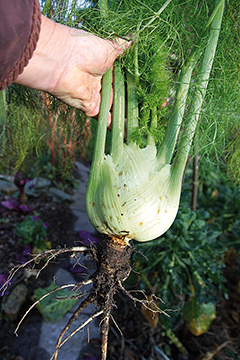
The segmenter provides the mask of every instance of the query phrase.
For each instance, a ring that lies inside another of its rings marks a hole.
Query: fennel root
[[[51,291],[33,304],[25,313],[16,328],[15,333],[19,330],[20,325],[32,309],[44,298],[63,288],[72,287],[72,297],[81,298],[83,293],[78,290],[91,283],[93,285],[92,289],[80,304],[68,322],[62,330],[60,335],[57,340],[55,350],[50,360],[57,360],[62,346],[73,336],[79,331],[85,328],[95,318],[99,317],[102,342],[101,348],[102,354],[101,360],[106,360],[107,356],[109,325],[109,321],[111,316],[111,312],[114,305],[114,295],[120,291],[135,302],[139,302],[147,309],[152,311],[151,303],[154,301],[154,298],[148,298],[143,291],[137,294],[142,294],[142,299],[136,298],[124,288],[123,283],[128,277],[131,271],[130,260],[132,254],[134,250],[133,244],[126,245],[125,241],[118,238],[106,237],[96,245],[82,246],[76,247],[69,249],[52,249],[36,255],[27,263],[14,268],[8,279],[10,281],[12,275],[15,275],[17,271],[30,264],[34,268],[38,260],[46,260],[39,271],[36,272],[38,277],[40,273],[48,264],[51,260],[55,260],[57,256],[67,252],[72,252],[73,256],[78,256],[78,254],[82,254],[96,263],[96,271],[86,279],[76,284],[63,285]],[[95,310],[90,317],[66,337],[66,334],[70,327],[81,313],[83,309],[87,308],[90,304],[95,305]],[[165,312],[158,308],[154,312],[162,313],[168,316]]]

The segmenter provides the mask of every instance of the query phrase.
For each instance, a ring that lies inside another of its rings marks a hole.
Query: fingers
[[[85,114],[87,116],[94,117],[97,115],[98,115],[100,108],[101,96],[100,92],[94,92],[94,95],[91,101],[87,103],[82,103],[81,109]]]
[[[99,91],[94,91],[93,89],[93,94],[92,99],[88,102],[82,102],[81,110],[85,113],[85,115],[92,117],[96,117],[99,113],[101,100],[101,92]],[[110,102],[108,120],[108,126],[110,126],[112,120],[112,116],[110,111],[112,107],[113,101],[113,88],[112,86],[111,91]]]
[[[66,53],[71,55],[71,61],[65,56],[63,66],[58,68],[61,69],[60,76],[55,83],[51,82],[52,87],[47,89],[47,91],[64,102],[83,111],[87,116],[94,117],[99,113],[101,98],[101,82],[103,74],[112,66],[116,58],[126,52],[132,42],[119,38],[112,40],[105,40],[94,35],[78,30],[78,33],[83,36],[69,36],[72,45],[73,42],[74,51]],[[113,98],[113,89],[111,92],[111,98],[110,107],[111,109]],[[111,122],[111,113],[109,115],[108,121]]]

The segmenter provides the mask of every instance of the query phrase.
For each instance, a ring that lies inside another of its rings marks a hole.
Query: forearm
[[[58,66],[63,66],[60,58],[58,62],[62,65],[59,65],[55,55],[57,53],[63,51],[68,35],[65,30],[65,27],[55,23],[49,19],[42,15],[41,18],[42,23],[38,42],[32,58],[30,60],[28,66],[25,67],[23,73],[19,75],[15,82],[22,85],[39,90],[51,91],[51,88],[55,86],[58,80],[59,68]],[[56,27],[58,28],[56,32]],[[56,77],[54,76],[56,73]]]

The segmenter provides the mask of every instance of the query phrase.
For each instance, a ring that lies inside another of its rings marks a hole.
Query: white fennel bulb
[[[122,155],[118,163],[115,164],[111,156],[107,154],[101,164],[99,181],[91,198],[86,204],[89,218],[93,226],[101,233],[117,237],[124,237],[126,241],[130,239],[134,239],[138,241],[146,241],[154,239],[166,232],[174,220],[178,209],[181,190],[181,179],[176,178],[172,175],[173,170],[169,164],[159,164],[156,158],[156,149],[154,145],[149,145],[143,149],[138,148],[135,144],[124,145]]]

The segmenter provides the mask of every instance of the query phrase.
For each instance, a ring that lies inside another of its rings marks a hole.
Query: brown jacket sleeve
[[[22,72],[25,67],[32,56],[36,46],[40,32],[41,20],[41,13],[38,0],[0,0],[0,90],[3,90],[7,86],[11,85]]]

